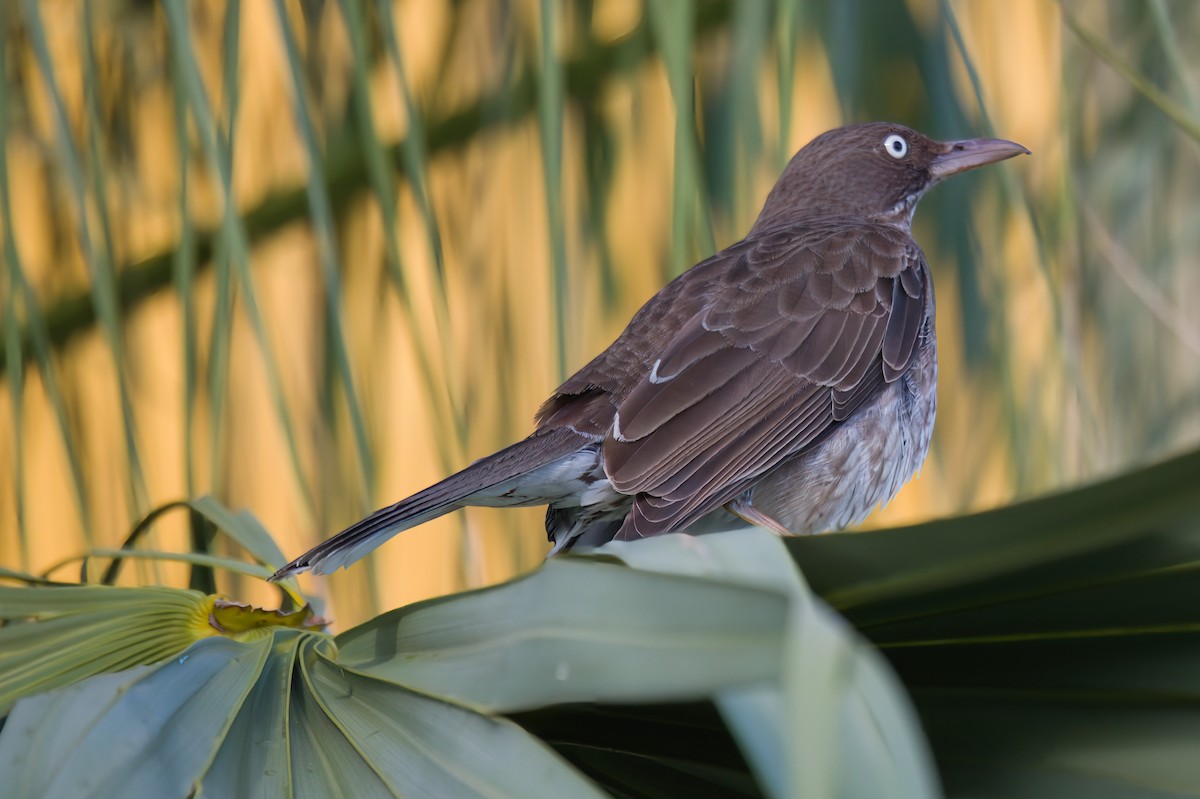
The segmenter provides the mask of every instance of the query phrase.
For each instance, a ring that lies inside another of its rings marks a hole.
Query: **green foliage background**
[[[1185,448],[1200,431],[1200,336],[1182,298],[1196,295],[1196,64],[1185,46],[1200,17],[1192,3],[897,2],[611,3],[22,3],[5,5],[3,127],[5,381],[0,389],[0,552],[5,562],[39,572],[95,546],[114,546],[152,506],[207,492],[232,507],[249,507],[295,552],[362,515],[527,432],[531,412],[559,379],[609,342],[639,304],[675,272],[744,233],[784,159],[813,134],[847,120],[891,118],[943,137],[995,132],[1031,146],[1034,158],[941,187],[921,206],[916,230],[936,269],[943,357],[939,427],[930,464],[873,526],[951,514],[1082,481]],[[536,512],[478,511],[439,521],[397,540],[368,567],[328,582],[336,618],[347,624],[402,602],[504,578],[534,566],[543,552]],[[195,518],[157,526],[156,542],[201,547],[210,535]],[[182,572],[159,568],[155,579],[184,580]]]
[[[240,550],[215,534],[233,518],[223,508],[250,508],[292,555],[370,511],[527,432],[530,413],[561,377],[608,343],[640,303],[674,274],[743,234],[786,158],[814,134],[847,121],[888,118],[945,138],[994,133],[1029,145],[1035,157],[942,186],[921,204],[915,231],[936,270],[942,362],[939,428],[924,474],[868,526],[890,526],[1005,504],[1147,465],[1194,447],[1200,435],[1200,327],[1188,303],[1200,293],[1200,114],[1199,5],[1179,1],[908,0],[392,2],[24,1],[0,4],[0,228],[3,234],[0,316],[4,337],[0,416],[0,566],[59,580],[98,577],[107,552],[123,544],[194,553],[185,564],[143,557],[121,572],[121,582],[184,585],[268,604],[278,599],[251,568],[223,569]],[[989,651],[1042,616],[1112,633],[1121,646],[1062,657],[1079,674],[1108,661],[1159,701],[1170,722],[1147,711],[1088,751],[1160,752],[1153,729],[1188,730],[1186,686],[1159,680],[1184,662],[1191,616],[1160,618],[1173,600],[1187,604],[1192,562],[1185,457],[1129,478],[1138,490],[1075,494],[1004,522],[934,522],[913,535],[794,541],[794,551],[811,585],[888,653],[915,695],[941,758],[981,692],[1016,715],[994,728],[1004,742],[1039,729],[1017,761],[1034,760],[1089,727],[1084,717],[1021,704],[989,681],[1016,662]],[[537,511],[457,514],[407,534],[352,571],[310,584],[340,631],[413,600],[498,582],[536,566],[544,553]],[[936,605],[936,630],[921,630],[909,595],[854,591],[873,569],[896,570],[908,554],[921,591],[968,591],[972,610],[954,627],[955,604]],[[1022,610],[1029,598],[1129,582],[1155,590],[1107,595],[1083,623],[1055,604]],[[205,494],[220,501],[135,527],[155,506]],[[1017,780],[1009,766],[979,771],[966,745],[949,775]],[[1162,795],[1192,795],[1191,772],[1163,770]],[[1166,644],[1126,645],[1125,632],[1165,626]],[[1010,539],[1023,529],[1040,531],[1035,558]],[[1120,530],[1150,542],[1134,556],[1110,535]],[[1059,762],[1076,777],[1096,763]],[[1029,642],[1031,659],[1052,655]]]

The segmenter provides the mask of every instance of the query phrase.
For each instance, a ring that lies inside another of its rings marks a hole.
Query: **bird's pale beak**
[[[944,152],[934,157],[929,168],[930,173],[935,181],[975,168],[1007,159],[1022,154],[1030,154],[1030,150],[1019,144],[1007,140],[982,138],[947,142],[943,143]]]

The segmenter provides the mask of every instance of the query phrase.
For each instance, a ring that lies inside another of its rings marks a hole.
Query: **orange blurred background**
[[[221,128],[232,118],[232,187],[252,243],[247,262],[269,347],[263,355],[222,229],[222,189],[193,111],[181,146],[176,118],[183,83],[172,64],[181,46],[156,4],[45,2],[33,23],[25,6],[7,10],[7,163],[12,227],[4,231],[44,313],[93,286],[107,247],[118,274],[129,276],[190,237],[210,241],[228,262],[233,312],[218,319],[220,269],[202,257],[186,295],[168,281],[121,310],[119,366],[101,324],[86,325],[52,356],[83,478],[79,497],[64,436],[36,358],[25,361],[19,409],[14,407],[11,361],[0,402],[0,564],[39,572],[94,547],[116,547],[143,514],[163,502],[205,492],[258,516],[290,558],[380,505],[395,501],[530,431],[532,413],[562,377],[611,341],[632,314],[673,272],[744,234],[786,157],[816,134],[845,122],[885,116],[945,138],[992,133],[1024,143],[1035,156],[968,179],[960,194],[923,204],[915,229],[936,271],[941,359],[939,417],[933,454],[919,477],[867,526],[895,525],[997,504],[1105,473],[1196,439],[1199,378],[1186,331],[1171,330],[1172,299],[1200,289],[1195,270],[1161,268],[1148,278],[1169,307],[1157,312],[1136,298],[1115,313],[1162,336],[1119,357],[1155,352],[1166,405],[1178,410],[1158,439],[1122,425],[1099,295],[1129,294],[1117,267],[1088,265],[1122,257],[1145,264],[1146,231],[1113,229],[1108,248],[1088,225],[1089,213],[1112,219],[1121,208],[1080,201],[1079,165],[1126,150],[1104,148],[1126,103],[1142,102],[1126,81],[1067,28],[1061,6],[1041,0],[912,0],[906,3],[729,4],[553,3],[552,60],[543,59],[540,4],[418,1],[356,6],[365,36],[365,99],[396,207],[388,216],[373,184],[354,74],[357,55],[343,4],[283,3],[301,60],[291,66],[274,3],[188,4],[188,43]],[[366,563],[327,578],[305,578],[341,628],[385,608],[506,578],[538,564],[546,549],[540,509],[471,509],[405,532]],[[261,225],[252,214],[282,199],[299,200],[312,167],[296,112],[296,71],[330,177],[351,163],[349,182],[328,178],[341,319],[329,317],[320,233],[308,204]],[[1136,59],[1149,46],[1111,5],[1065,3],[1086,27]],[[357,451],[347,391],[337,375],[331,330],[342,335],[369,448]],[[187,549],[186,517],[178,513],[158,523],[147,549]],[[213,397],[214,327],[229,335],[225,394]],[[128,580],[186,582],[184,566],[159,564],[128,570]],[[912,49],[872,50],[896,17],[912,25]],[[240,598],[272,602],[265,585],[230,577],[220,585]],[[1163,223],[1165,244],[1187,253],[1187,211]],[[452,142],[438,122],[482,107],[466,135]],[[133,468],[120,403],[125,382],[141,474]],[[544,125],[562,134],[561,175],[546,156]],[[963,300],[962,275],[973,274],[988,317]],[[689,88],[693,124],[681,123],[672,79]],[[275,368],[293,432],[289,438],[269,384]],[[197,342],[193,367],[185,359],[185,295]],[[49,82],[33,42],[40,25],[54,73]],[[57,140],[55,101],[61,101],[72,144]],[[512,86],[533,75],[533,111]],[[1196,13],[1175,6],[1178,27],[1195,32]],[[185,410],[189,367],[196,387],[190,431]],[[415,135],[426,138],[425,153],[392,148]],[[556,271],[552,235],[559,223],[565,259]],[[81,165],[81,195],[71,188],[71,149]],[[548,213],[546,167],[562,198]],[[80,243],[80,195],[93,246]],[[615,63],[587,62],[588,53],[616,52]],[[239,26],[231,69],[230,8]],[[404,107],[406,83],[419,117]],[[1116,287],[1094,289],[1096,272]],[[1195,175],[1194,157],[1175,178]],[[647,46],[619,50],[633,36]]]

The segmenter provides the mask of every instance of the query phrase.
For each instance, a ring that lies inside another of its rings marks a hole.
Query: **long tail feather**
[[[270,579],[274,581],[309,570],[316,574],[326,574],[356,562],[396,534],[470,504],[472,496],[560,459],[592,443],[591,439],[565,427],[536,434],[474,463],[463,470],[395,504],[377,511],[315,547],[277,571]]]

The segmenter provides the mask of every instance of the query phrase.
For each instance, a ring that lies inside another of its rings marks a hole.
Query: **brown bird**
[[[1015,142],[993,139],[939,142],[898,124],[869,123],[835,129],[814,139],[791,159],[746,238],[694,266],[648,300],[615,342],[559,387],[537,412],[537,429],[528,437],[411,496],[364,519],[278,570],[273,580],[307,570],[322,574],[354,563],[393,535],[464,506],[549,506],[545,521],[552,552],[668,533],[732,514],[782,534],[818,533],[851,525],[891,498],[919,470],[928,450],[935,416],[937,370],[933,288],[926,258],[909,230],[920,196],[946,177],[1030,151]]]

